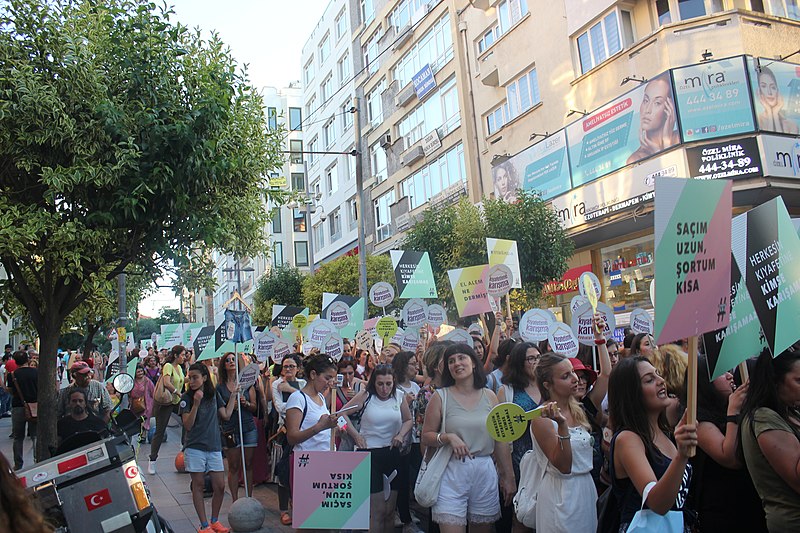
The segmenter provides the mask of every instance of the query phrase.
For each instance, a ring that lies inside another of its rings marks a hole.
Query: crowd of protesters
[[[510,319],[497,315],[489,333],[470,326],[474,347],[438,340],[432,333],[414,353],[390,343],[379,350],[347,341],[339,362],[316,350],[261,364],[261,379],[245,391],[239,388],[235,371],[257,361],[251,355],[228,353],[219,359],[198,362],[184,346],[144,353],[136,367],[129,408],[145,420],[141,441],[150,441],[148,473],[156,474],[159,449],[173,414],[180,416],[185,467],[191,474],[193,500],[203,533],[228,531],[219,521],[226,484],[234,502],[240,495],[240,477],[247,479],[246,493],[252,494],[253,484],[272,481],[278,485],[280,521],[292,525],[291,472],[295,452],[368,450],[372,457],[370,531],[463,531],[622,532],[636,528],[637,514],[643,507],[663,517],[681,515],[684,531],[800,531],[800,351],[789,350],[774,357],[766,350],[748,361],[750,380],[743,383],[734,369],[713,380],[701,352],[697,392],[697,423],[689,424],[685,418],[687,357],[684,344],[657,345],[651,335],[629,333],[621,343],[596,333],[596,350],[582,350],[575,359],[553,352],[547,342],[523,342]],[[60,365],[59,438],[86,428],[101,428],[108,422],[115,400],[103,384],[106,359],[66,353]],[[22,442],[36,427],[24,411],[37,398],[36,352],[7,349],[0,371],[6,389],[0,398],[0,416],[11,411],[14,446],[13,469],[23,469]],[[526,411],[542,408],[523,436],[510,444],[494,441],[485,426],[492,407],[511,401]],[[427,510],[415,502],[414,489],[421,466],[441,447],[452,451],[434,504]],[[536,499],[535,514],[522,516],[512,502],[516,495]],[[206,514],[203,492],[212,492],[211,515]]]

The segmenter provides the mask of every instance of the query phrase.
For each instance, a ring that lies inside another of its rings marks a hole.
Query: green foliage
[[[302,294],[304,303],[309,309],[311,313],[321,313],[322,293],[327,292],[355,296],[359,296],[359,260],[358,255],[341,257],[323,264],[314,275],[306,277],[303,284]],[[388,282],[394,286],[394,274],[391,263],[391,259],[386,255],[376,256],[368,254],[366,263],[367,269],[367,288],[380,281]],[[369,316],[376,316],[380,314],[380,309],[369,304]]]
[[[268,275],[263,276],[259,281],[254,297],[253,324],[258,325],[270,325],[272,318],[272,306],[276,304],[281,305],[303,306],[302,288],[306,276],[295,267],[285,264],[271,269]]]
[[[532,295],[538,295],[546,281],[560,277],[567,268],[566,262],[572,255],[574,246],[561,227],[556,214],[537,195],[520,190],[518,202],[513,204],[498,200],[483,200],[482,209],[465,199],[454,205],[443,207],[429,208],[409,231],[402,246],[407,250],[429,251],[440,298],[446,302],[451,310],[455,308],[447,270],[488,263],[485,238],[490,237],[517,241],[520,258],[523,291],[515,290],[512,298],[520,308],[530,304]]]

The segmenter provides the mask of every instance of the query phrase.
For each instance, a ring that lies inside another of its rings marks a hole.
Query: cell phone
[[[342,388],[344,384],[344,375],[342,374],[337,374],[337,387]]]
[[[338,417],[347,414],[352,411],[360,408],[360,405],[357,404],[343,409],[334,413],[333,414]]]

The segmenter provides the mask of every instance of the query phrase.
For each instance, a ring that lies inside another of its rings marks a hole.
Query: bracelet
[[[595,339],[594,343],[599,346],[602,345],[606,344],[606,339],[604,338],[602,339]]]
[[[729,423],[733,423],[738,425],[740,422],[740,414],[735,414],[737,415],[727,415],[726,418],[726,422]]]
[[[570,442],[570,436],[562,436],[557,434],[557,436],[559,443],[560,449],[562,450],[564,449],[563,444],[564,441]]]
[[[437,433],[437,437],[436,437],[438,445],[443,448],[444,444],[441,438],[441,433]]]

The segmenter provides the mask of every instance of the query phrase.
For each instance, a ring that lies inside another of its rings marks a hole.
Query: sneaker
[[[210,529],[217,533],[229,533],[231,529],[224,526],[218,521],[210,524]]]
[[[287,512],[283,512],[282,511],[280,520],[283,525],[288,526],[292,524],[292,519],[291,515]]]
[[[201,527],[198,529],[198,533],[215,533],[211,526],[209,526],[205,528]]]
[[[148,465],[148,474],[153,475],[157,474],[156,473],[156,461],[152,460],[149,460]]]

